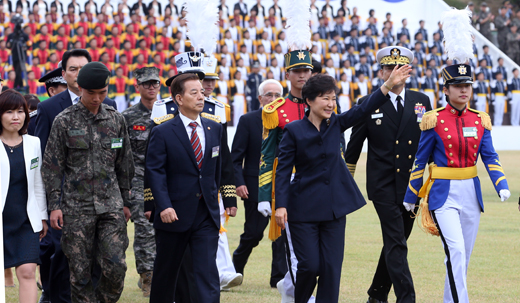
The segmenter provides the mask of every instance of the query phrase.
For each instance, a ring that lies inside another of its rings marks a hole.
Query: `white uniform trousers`
[[[503,95],[495,95],[494,108],[494,118],[493,125],[496,126],[501,126],[502,124],[505,107],[505,101],[506,97],[502,94]]]
[[[426,89],[422,92],[426,95],[427,95],[430,100],[431,107],[432,109],[436,109],[435,92],[433,89]]]
[[[519,126],[520,124],[520,91],[513,91],[512,94],[511,106],[510,110],[511,116],[511,125],[515,126]]]
[[[123,112],[128,106],[128,102],[125,96],[123,95],[121,96],[115,96],[114,101],[115,101],[117,106],[117,110],[120,112]]]
[[[220,232],[219,237],[217,255],[216,261],[220,279],[220,282],[222,282],[223,277],[229,274],[236,274],[236,271],[234,267],[229,249],[229,246],[226,232]],[[223,204],[222,199],[219,194],[219,207],[220,211],[221,225],[224,226],[226,220],[225,211]]]
[[[350,105],[351,105],[349,96],[344,94],[340,94],[338,100],[339,105],[341,110],[341,113],[348,111],[350,109]],[[337,113],[340,114],[340,112]]]
[[[487,112],[486,104],[487,100],[487,95],[485,94],[477,94],[477,97],[475,105],[477,111]]]
[[[233,126],[237,127],[240,118],[242,115],[246,113],[247,109],[246,100],[243,94],[235,94],[233,104]]]
[[[477,197],[473,179],[467,179],[465,180],[451,180],[449,192],[446,202],[441,208],[437,209],[432,212],[433,217],[440,231],[440,237],[442,241],[446,255],[445,261],[446,269],[446,274],[444,294],[444,303],[451,303],[455,302],[464,303],[469,303],[467,288],[467,271],[471,254],[473,249],[478,230],[481,210]]]

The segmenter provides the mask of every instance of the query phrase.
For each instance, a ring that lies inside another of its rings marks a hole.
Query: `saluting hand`
[[[52,212],[51,210],[50,219],[51,227],[57,230],[61,230],[63,225],[63,215],[61,210],[53,210]]]
[[[282,207],[277,209],[276,208],[275,216],[276,222],[279,227],[283,230],[285,229],[285,225],[287,221],[287,213],[286,208]]]
[[[160,216],[163,223],[172,223],[178,220],[179,220],[176,213],[174,209],[170,207],[171,208],[167,208],[160,213]]]
[[[406,64],[402,66],[396,65],[393,70],[391,74],[386,82],[387,86],[391,88],[396,85],[400,85],[404,84],[406,80],[410,77],[410,73],[412,69],[411,65]]]

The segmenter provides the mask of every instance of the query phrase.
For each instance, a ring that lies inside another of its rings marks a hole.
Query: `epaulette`
[[[226,121],[229,122],[231,121],[231,109],[229,104],[223,104],[225,105]]]
[[[266,105],[263,109],[262,112],[262,118],[263,126],[267,129],[273,129],[277,127],[279,123],[277,109],[282,106],[285,102],[285,98],[281,97]]]
[[[158,125],[174,118],[174,115],[172,114],[169,114],[159,117],[153,119],[154,123]]]
[[[214,115],[207,113],[203,112],[199,115],[201,115],[201,117],[214,121],[220,124],[221,122],[220,118]]]
[[[468,108],[468,110],[472,112],[477,113],[477,116],[481,118],[481,123],[484,128],[490,131],[492,130],[492,125],[490,117],[486,112],[479,111],[471,108]]]
[[[421,131],[425,131],[434,128],[437,124],[437,120],[438,112],[444,110],[445,108],[446,107],[442,107],[427,112],[423,115],[422,120],[420,124],[420,127]]]

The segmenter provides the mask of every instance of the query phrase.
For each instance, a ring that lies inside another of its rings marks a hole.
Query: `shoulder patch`
[[[263,126],[267,129],[273,129],[277,127],[279,123],[277,109],[286,103],[285,98],[281,97],[266,105],[263,109],[262,112],[262,120]]]
[[[221,119],[217,116],[210,114],[202,112],[200,115],[201,115],[201,117],[211,120],[218,123],[221,123]]]
[[[490,117],[488,113],[480,111],[470,108],[468,108],[468,110],[474,113],[477,113],[477,115],[480,119],[481,117],[481,123],[484,128],[491,131],[492,129],[492,125]]]
[[[437,120],[438,112],[443,110],[446,108],[442,107],[434,110],[429,111],[425,113],[420,124],[420,127],[421,131],[425,131],[434,128],[437,124]]]
[[[156,118],[153,119],[154,123],[158,125],[174,118],[174,115],[172,114],[169,114]]]

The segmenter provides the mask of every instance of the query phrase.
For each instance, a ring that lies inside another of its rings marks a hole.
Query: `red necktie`
[[[195,154],[196,161],[199,169],[200,170],[202,166],[202,148],[200,140],[198,135],[196,129],[198,125],[196,122],[190,122],[189,125],[192,129],[191,137],[190,141]]]

